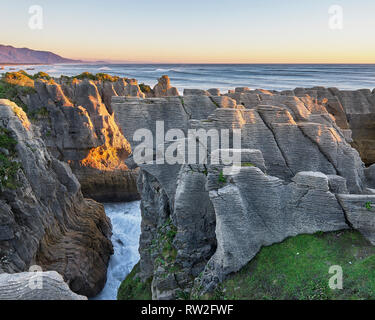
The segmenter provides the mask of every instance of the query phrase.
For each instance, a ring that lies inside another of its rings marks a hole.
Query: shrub
[[[51,76],[50,77],[47,73],[43,72],[39,72],[32,76],[32,77],[34,80],[39,79],[50,80],[52,79]]]
[[[26,87],[34,88],[34,81],[31,76],[22,70],[21,71],[15,72],[7,72],[3,78],[3,79],[6,83],[19,86]]]
[[[151,93],[153,91],[149,85],[144,85],[146,84],[142,83],[140,85],[139,83],[140,90],[144,93]]]
[[[101,81],[106,81],[115,82],[119,80],[120,78],[117,76],[112,76],[108,74],[102,73],[97,73],[95,76],[96,80]]]
[[[22,102],[21,98],[29,94],[35,93],[35,89],[34,89],[30,87],[25,87],[13,84],[7,82],[3,79],[1,79],[0,82],[0,99],[7,99],[12,101],[18,105],[20,107],[26,112],[27,112],[27,106]]]
[[[84,72],[79,75],[73,77],[73,78],[81,80],[87,79],[92,80],[96,80],[96,77],[92,74],[88,72]]]
[[[120,78],[117,76],[112,76],[108,74],[102,73],[98,73],[95,75],[92,74],[88,72],[84,72],[79,75],[73,77],[73,79],[75,79],[82,80],[87,79],[95,81],[106,81],[115,82],[119,80]]]

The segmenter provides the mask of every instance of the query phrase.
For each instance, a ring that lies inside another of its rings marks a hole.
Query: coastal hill
[[[26,48],[16,48],[12,46],[2,45],[0,43],[0,64],[16,64],[20,63],[29,64],[42,64],[65,63],[77,63],[82,61],[64,58],[54,53],[47,51],[42,51],[34,50]]]

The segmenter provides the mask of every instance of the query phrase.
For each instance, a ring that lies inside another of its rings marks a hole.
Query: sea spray
[[[113,230],[112,241],[114,248],[114,255],[111,257],[107,273],[107,281],[105,286],[101,293],[93,299],[98,300],[116,300],[117,295],[117,291],[121,283],[139,260],[139,256],[138,249],[141,230],[140,226],[141,224],[140,201],[125,203],[108,203],[104,204],[105,210],[107,215],[111,220]]]

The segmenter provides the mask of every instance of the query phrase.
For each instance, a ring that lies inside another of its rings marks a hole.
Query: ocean
[[[31,70],[25,70],[31,74],[41,71],[47,72],[52,76],[58,77],[62,75],[72,76],[87,71],[94,74],[101,72],[123,77],[134,78],[143,83],[153,86],[157,83],[157,79],[163,75],[168,75],[171,80],[171,84],[177,88],[181,94],[184,88],[198,88],[203,89],[218,88],[225,93],[229,89],[245,86],[254,89],[286,90],[298,87],[311,87],[316,86],[333,87],[350,90],[366,88],[371,90],[375,88],[375,64],[370,65],[360,64],[356,65],[352,64],[108,64],[64,64],[29,66],[7,66],[0,72],[7,72],[12,68],[17,70],[34,68]]]

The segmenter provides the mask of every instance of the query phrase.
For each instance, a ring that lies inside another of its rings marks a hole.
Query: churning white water
[[[135,202],[125,203],[105,203],[104,205],[107,216],[111,219],[113,230],[112,241],[114,248],[114,253],[110,260],[107,273],[107,282],[104,288],[100,294],[93,299],[98,300],[117,300],[117,291],[121,283],[134,266],[139,260],[138,246],[141,229],[141,224],[140,201]]]

